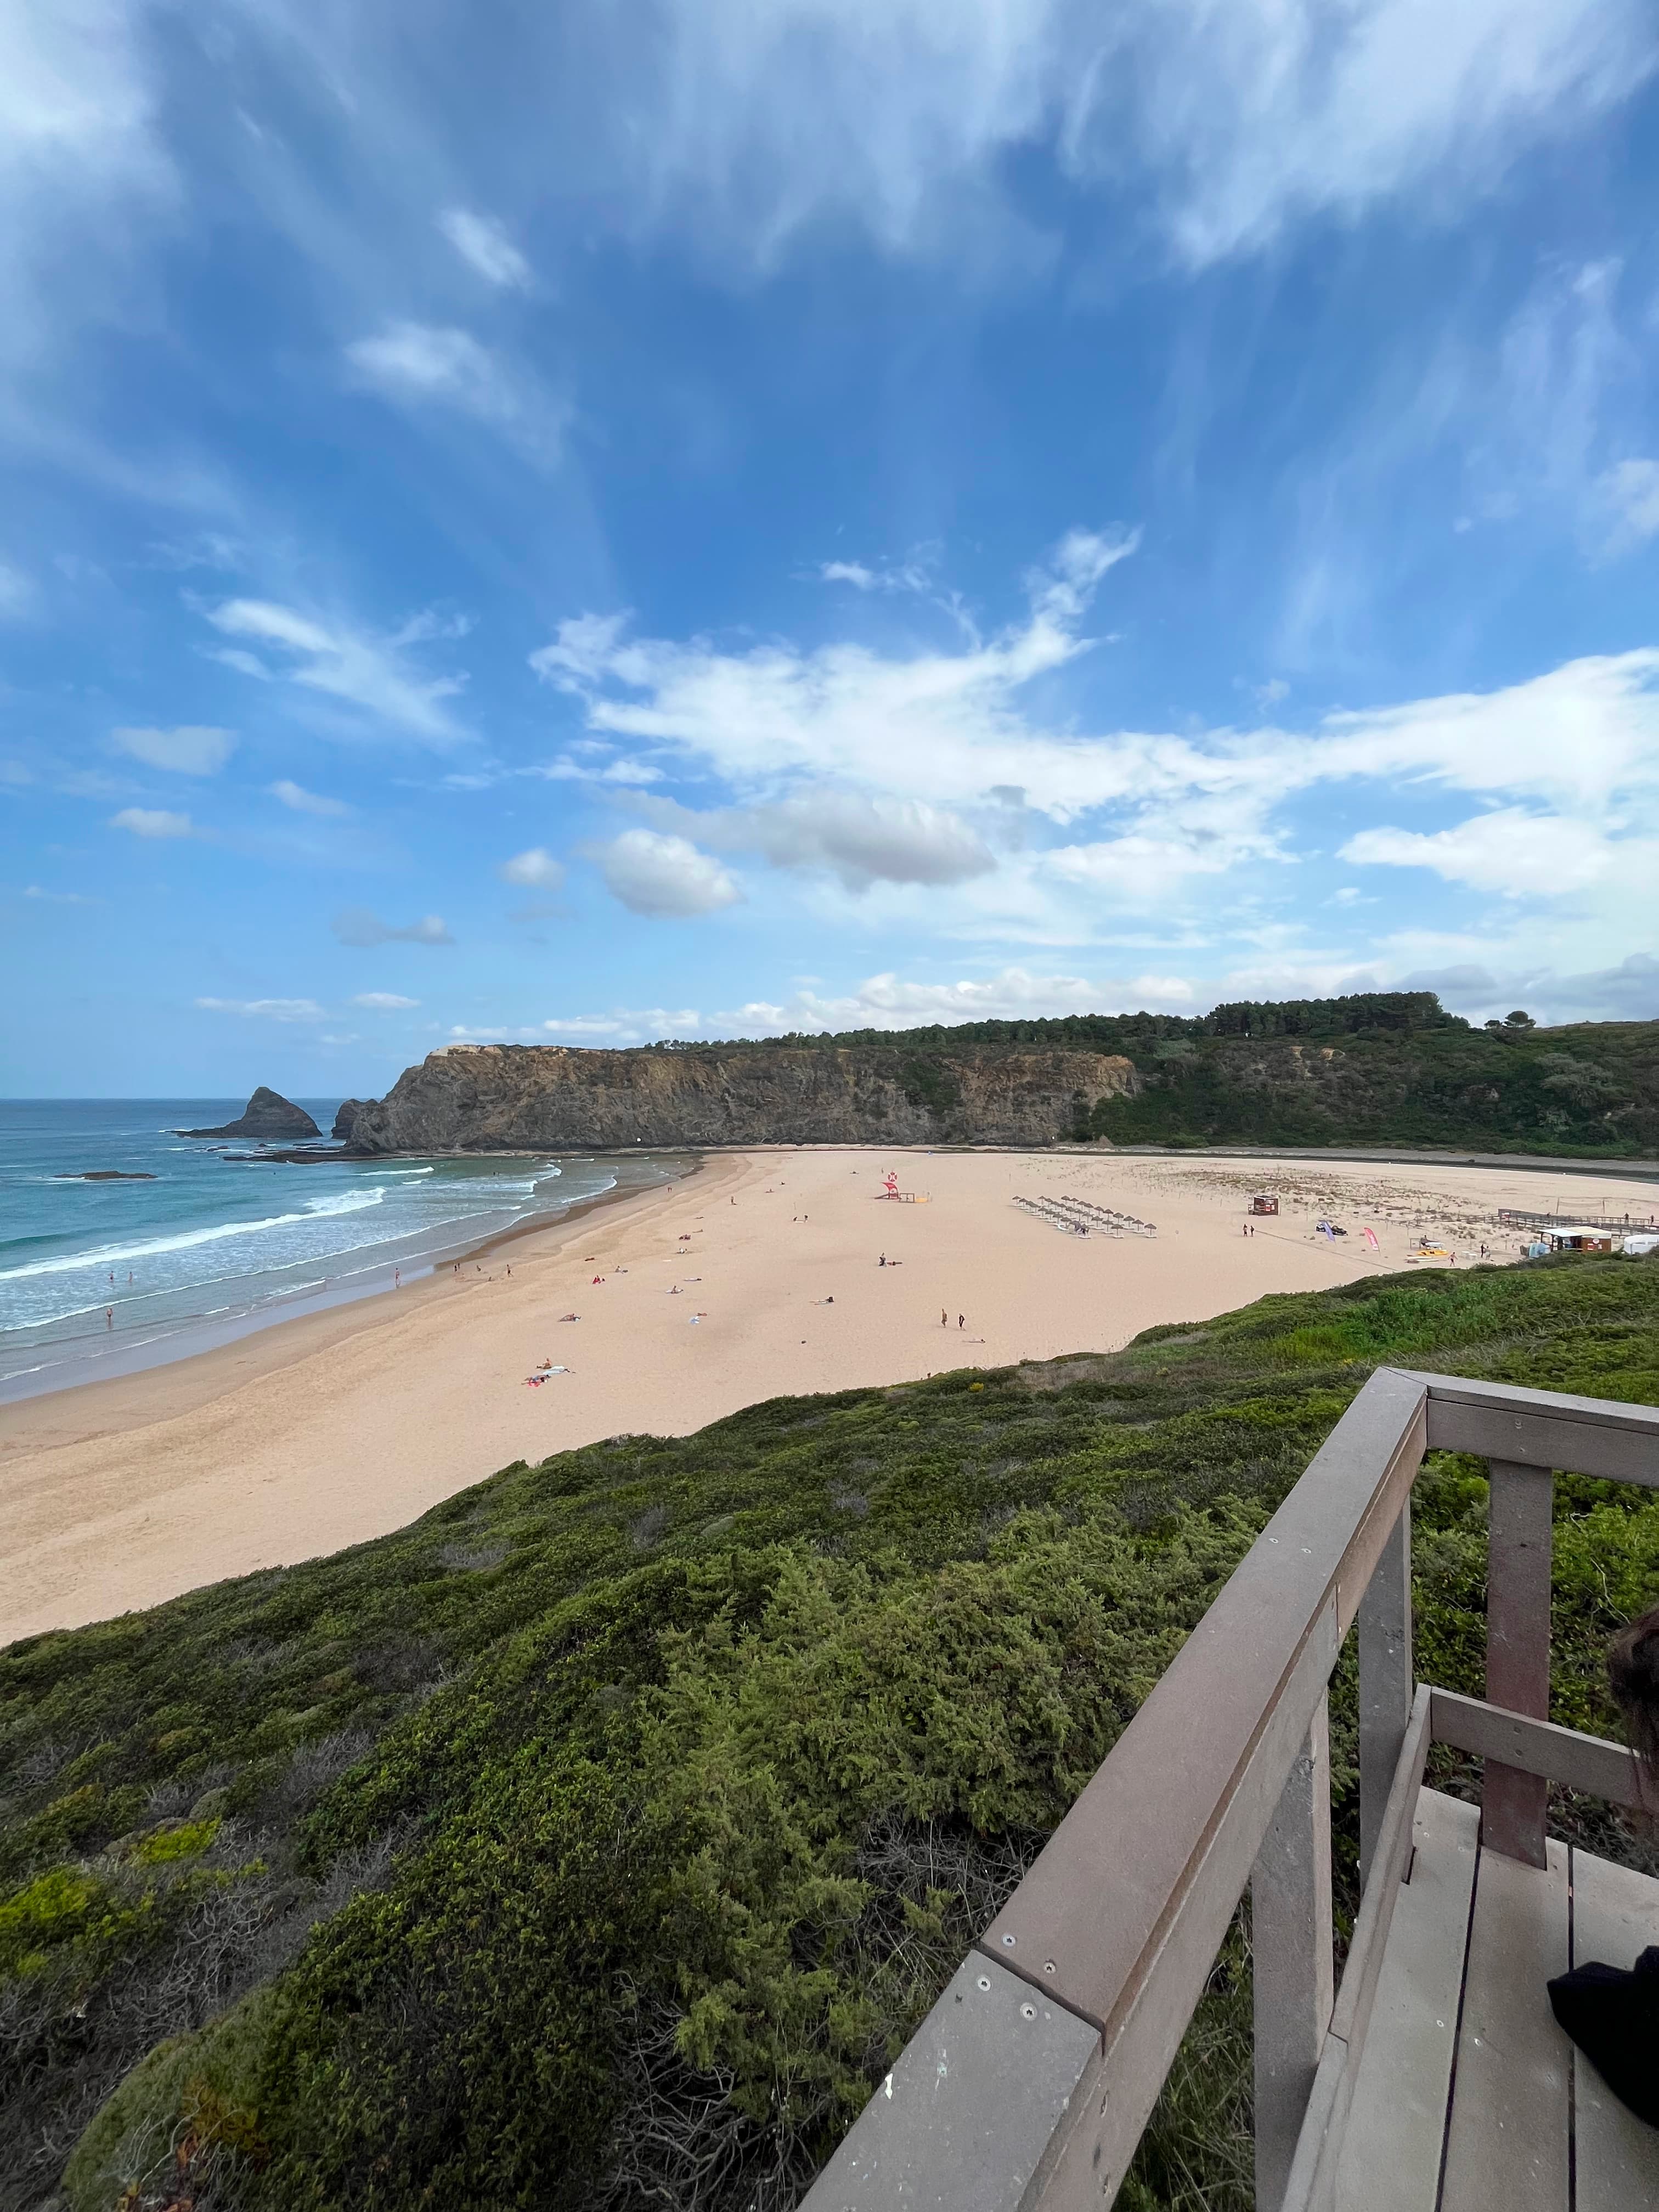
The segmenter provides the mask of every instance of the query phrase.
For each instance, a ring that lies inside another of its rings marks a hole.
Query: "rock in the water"
[[[64,1180],[83,1180],[91,1182],[147,1181],[158,1179],[154,1174],[147,1172],[112,1170],[62,1171],[52,1179]]]
[[[200,1138],[229,1137],[274,1140],[289,1140],[321,1135],[318,1125],[307,1112],[265,1086],[258,1087],[241,1116],[223,1127],[175,1131],[179,1135]]]
[[[342,1103],[337,1112],[331,1133],[336,1139],[350,1139],[356,1116],[372,1102],[357,1099],[347,1099]]]

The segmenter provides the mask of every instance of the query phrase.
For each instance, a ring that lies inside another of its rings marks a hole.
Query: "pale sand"
[[[623,1431],[681,1434],[769,1395],[828,1391],[1121,1345],[1152,1323],[1200,1320],[1271,1292],[1304,1290],[1402,1265],[1425,1230],[1470,1261],[1482,1236],[1504,1260],[1516,1255],[1516,1233],[1496,1231],[1496,1208],[1570,1204],[1646,1218],[1656,1204],[1654,1183],[1497,1170],[992,1153],[921,1155],[829,1150],[714,1156],[690,1179],[501,1246],[482,1261],[374,1301],[287,1324],[176,1364],[27,1402],[0,1411],[0,1640],[108,1617],[220,1578],[322,1554],[393,1529],[496,1468]],[[1081,1195],[1157,1223],[1156,1239],[1066,1237],[1013,1206],[1013,1194]],[[1244,1200],[1257,1187],[1279,1190],[1286,1210],[1243,1237]],[[882,1171],[891,1166],[928,1204],[878,1202]],[[524,1378],[547,1357],[574,1370],[531,1389]],[[1334,1247],[1311,1229],[1327,1210],[1352,1232]],[[1369,1220],[1382,1246],[1370,1254],[1359,1231]]]

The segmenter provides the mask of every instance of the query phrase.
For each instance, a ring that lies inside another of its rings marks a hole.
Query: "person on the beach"
[[[107,1307],[106,1310],[106,1329],[112,1331],[112,1307]]]
[[[945,1310],[942,1310],[941,1314],[941,1326],[944,1329],[948,1328],[948,1315]]]
[[[959,1330],[965,1327],[965,1316],[959,1313],[958,1319],[958,1327]]]
[[[1575,2045],[1591,2061],[1618,2099],[1639,2118],[1659,2128],[1659,1944],[1644,1947],[1628,1970],[1595,1960],[1584,1962],[1547,1984],[1556,2021]],[[1649,1808],[1648,1826],[1659,1802],[1659,1607],[1638,1618],[1613,1644],[1608,1653],[1609,1686],[1623,1715],[1640,1793]]]

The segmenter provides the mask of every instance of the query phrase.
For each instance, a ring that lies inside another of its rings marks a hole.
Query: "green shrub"
[[[1659,1401],[1659,1270],[1578,1258],[1480,1275],[1393,1277],[1258,1304],[1194,1328],[1152,1330],[1124,1352],[754,1407],[688,1439],[623,1438],[502,1472],[389,1539],[0,1655],[1,1844],[21,1869],[5,1958],[73,1960],[79,2043],[55,2027],[12,2102],[32,2130],[88,2128],[70,2169],[76,2212],[166,2202],[142,2159],[185,2144],[191,2185],[228,2208],[635,2206],[791,2204],[1375,1363],[1384,1360]],[[1126,2203],[1242,2208],[1249,2203],[1248,1954],[1244,1930],[1232,1938],[1141,2152]],[[1610,1733],[1600,1655],[1612,1628],[1659,1595],[1659,1502],[1648,1492],[1567,1480],[1559,1483],[1554,1697],[1559,1718]],[[1415,1498],[1419,1671],[1478,1692],[1483,1668],[1486,1482],[1480,1462],[1435,1459]],[[258,1920],[211,2009],[192,2013],[137,2066],[111,2027],[137,1989],[172,1987],[185,1936],[213,1894]],[[1340,1901],[1352,1911],[1352,1660],[1345,1656],[1332,1695]],[[57,2176],[26,2171],[35,2203]]]

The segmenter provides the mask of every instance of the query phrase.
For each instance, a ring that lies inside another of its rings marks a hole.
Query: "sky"
[[[22,1096],[374,1095],[438,1045],[490,1039],[580,1046],[1139,1008],[1192,1014],[1224,1000],[1422,987],[1475,1021],[1522,1006],[1546,1020],[1659,1016],[1659,23],[1632,0],[710,0],[465,9],[402,0],[0,0],[0,905],[8,981],[0,1090]]]

